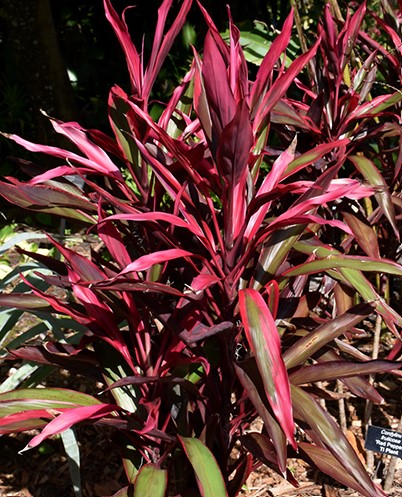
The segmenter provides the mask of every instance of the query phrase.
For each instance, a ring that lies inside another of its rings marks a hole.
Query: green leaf
[[[103,342],[99,342],[94,345],[96,354],[101,366],[103,376],[108,387],[112,385],[123,378],[129,377],[132,371],[116,350],[108,344]],[[121,387],[112,388],[111,392],[117,404],[126,411],[139,414],[142,418],[146,418],[146,409],[140,405],[141,393],[141,388],[137,385],[129,384]]]
[[[55,407],[88,406],[102,403],[94,397],[83,393],[72,390],[60,388],[35,388],[31,389],[21,389],[3,393],[0,394],[0,411],[2,403],[12,401],[16,403],[21,403],[22,407],[25,402],[25,410],[27,410],[29,403],[35,404],[36,400],[40,405],[39,409],[45,408],[51,408],[53,404]]]
[[[199,440],[195,438],[179,437],[179,439],[194,470],[202,497],[228,497],[223,477],[218,465],[211,451]]]
[[[9,372],[9,376],[0,384],[0,393],[9,391],[16,388],[33,373],[40,367],[36,364],[30,363],[25,363],[20,366],[14,373]]]
[[[166,493],[168,481],[168,477],[167,470],[161,469],[153,464],[147,464],[142,467],[136,478],[134,486],[134,497],[164,497]]]
[[[378,167],[370,160],[364,156],[356,155],[352,155],[348,157],[369,184],[377,189],[378,193],[374,194],[379,205],[385,216],[386,216],[392,227],[396,237],[399,239],[399,230],[397,225],[393,203],[389,188],[385,180],[379,171]],[[402,96],[398,92],[399,100],[400,100]]]
[[[331,255],[323,259],[318,259],[310,262],[304,263],[283,273],[284,276],[289,277],[315,273],[337,268],[347,268],[362,271],[371,271],[392,274],[399,276],[402,276],[402,266],[390,260],[382,259],[380,260],[367,257],[357,256],[335,255]]]
[[[61,437],[68,460],[70,476],[71,480],[76,497],[82,497],[82,491],[80,469],[80,452],[78,443],[76,435],[74,428],[70,428],[60,433]]]

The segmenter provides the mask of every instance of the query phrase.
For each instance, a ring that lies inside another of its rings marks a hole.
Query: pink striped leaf
[[[328,153],[332,151],[337,148],[345,146],[351,142],[348,138],[344,138],[330,143],[324,143],[319,145],[311,150],[300,155],[290,163],[286,170],[282,176],[282,180],[289,176],[310,165],[318,160]]]
[[[283,359],[286,368],[290,369],[300,364],[302,364],[316,352],[324,347],[328,343],[353,327],[359,323],[373,312],[373,306],[363,303],[353,307],[343,314],[323,324],[300,339],[284,352]]]
[[[402,95],[399,91],[392,94],[382,95],[375,97],[370,101],[357,107],[348,117],[345,123],[345,126],[354,120],[366,118],[371,117],[375,117],[386,109],[394,105],[402,100]]]
[[[250,102],[251,113],[253,118],[265,94],[270,81],[275,64],[280,56],[285,50],[288,45],[291,38],[291,33],[293,25],[293,9],[291,9],[290,13],[284,23],[280,34],[273,41],[259,68],[256,78],[251,91]]]
[[[33,152],[40,153],[70,161],[86,167],[92,171],[105,174],[109,174],[112,176],[120,175],[119,171],[113,163],[109,164],[110,160],[106,163],[95,162],[91,159],[85,158],[79,155],[57,147],[36,144],[22,138],[14,134],[8,134],[3,133],[4,137],[11,139],[29,151]],[[74,174],[74,170],[72,167],[71,174]]]
[[[102,173],[113,176],[117,179],[123,179],[121,174],[118,168],[111,160],[104,150],[92,142],[87,136],[84,129],[77,122],[69,122],[63,123],[53,118],[49,119],[56,132],[65,136],[81,150],[92,162],[92,163],[97,165],[96,170]]]
[[[269,309],[262,297],[256,290],[251,289],[239,290],[239,304],[240,314],[248,341],[256,359],[257,365],[263,381],[266,394],[272,408],[288,440],[293,447],[297,447],[294,437],[295,430],[292,412],[289,381],[285,365],[282,358],[280,337],[273,318]]]
[[[164,61],[177,35],[181,29],[185,21],[188,12],[192,4],[192,0],[182,0],[180,10],[175,17],[172,25],[164,35],[164,30],[167,14],[172,4],[172,0],[164,0],[158,11],[158,19],[154,37],[153,45],[151,55],[147,69],[145,70],[143,92],[143,97],[147,100],[151,92],[152,87]]]
[[[204,51],[204,55],[202,67],[202,74],[212,122],[212,150],[215,154],[219,139],[223,130],[234,118],[236,111],[236,103],[228,80],[226,63],[221,53],[216,44],[212,35],[209,31],[205,39]]]
[[[50,419],[54,418],[56,412],[81,406],[101,405],[100,401],[89,395],[67,389],[57,388],[33,389],[21,389],[0,393],[0,433],[10,433],[14,431],[25,431],[40,427],[47,423],[46,419]]]
[[[166,249],[168,250],[157,251],[153,253],[145,255],[140,257],[136,260],[128,265],[124,270],[120,272],[118,276],[126,274],[131,272],[135,272],[142,271],[148,269],[155,264],[159,264],[167,262],[178,258],[191,256],[195,255],[193,253],[180,249]]]
[[[117,37],[124,52],[130,76],[132,89],[136,97],[141,98],[142,96],[142,87],[143,83],[142,79],[143,75],[142,61],[130,37],[127,26],[124,19],[120,19],[120,18],[109,0],[104,0],[104,6],[107,20],[109,21]]]
[[[173,214],[162,212],[155,211],[153,212],[141,213],[141,212],[130,214],[117,214],[109,216],[100,222],[115,220],[129,220],[139,222],[143,221],[154,222],[163,221],[168,223],[174,226],[185,228],[192,232],[196,236],[202,237],[203,233],[197,224],[188,222]]]
[[[282,276],[291,277],[303,274],[311,274],[337,268],[348,268],[363,271],[371,271],[402,276],[402,266],[394,261],[385,259],[379,259],[361,256],[351,256],[339,254],[340,255],[331,255],[323,259],[319,259],[301,264],[291,269],[284,272]]]
[[[53,244],[65,258],[71,267],[72,271],[74,274],[74,282],[79,280],[89,282],[106,280],[106,274],[100,267],[87,258],[77,252],[66,247],[58,242],[49,235],[47,235]]]
[[[2,417],[0,417],[0,434],[8,434],[42,428],[47,423],[49,419],[53,419],[54,416],[47,410],[43,409],[37,409],[30,411],[25,411],[12,414]]]
[[[118,263],[121,269],[129,265],[131,261],[131,257],[129,255],[120,233],[118,229],[114,226],[112,222],[104,222],[102,223],[98,223],[97,230],[99,236],[114,259]],[[101,219],[100,215],[98,219]]]
[[[0,181],[0,195],[13,204],[23,208],[45,212],[68,218],[77,219],[84,222],[93,224],[94,220],[89,213],[94,213],[96,208],[93,204],[84,198],[49,185],[33,185],[21,182],[16,179],[12,179],[12,184]]]
[[[356,240],[362,250],[370,257],[376,259],[381,259],[377,235],[369,223],[363,216],[350,212],[344,211],[343,216],[346,222],[351,229]]]
[[[402,363],[393,361],[384,361],[376,360],[359,363],[347,361],[338,360],[334,361],[327,361],[319,364],[315,364],[298,369],[289,375],[290,382],[295,385],[299,385],[319,381],[333,381],[337,379],[348,377],[353,377],[359,375],[366,375],[392,371],[400,368]]]
[[[356,11],[352,17],[347,20],[341,32],[339,37],[342,41],[342,55],[341,70],[343,71],[348,63],[353,49],[356,43],[356,39],[359,34],[360,28],[362,24],[364,16],[366,12],[366,2],[364,1],[359,7]]]
[[[35,436],[21,452],[28,450],[39,445],[44,440],[50,436],[58,434],[66,430],[76,424],[85,421],[98,419],[106,416],[115,411],[119,411],[120,409],[117,405],[109,404],[97,404],[88,406],[78,407],[64,411],[54,419],[48,423],[39,435]]]
[[[258,131],[260,134],[266,127],[269,120],[269,113],[280,99],[285,93],[293,82],[295,78],[305,66],[315,55],[321,40],[319,37],[317,41],[307,52],[295,59],[285,73],[278,77],[272,86],[266,93],[259,106],[255,117],[254,126],[254,131]]]

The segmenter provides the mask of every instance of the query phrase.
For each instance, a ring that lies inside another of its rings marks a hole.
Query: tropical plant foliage
[[[200,4],[208,29],[202,54],[194,52],[193,64],[156,122],[150,115],[153,83],[190,9],[191,0],[184,0],[169,29],[165,26],[171,0],[162,1],[150,56],[147,62],[132,43],[124,20],[107,0],[104,9],[125,53],[131,81],[130,94],[115,85],[109,95],[109,116],[113,137],[50,117],[54,130],[73,142],[75,152],[35,144],[15,135],[6,136],[30,151],[48,155],[48,170],[32,167],[33,179],[23,183],[11,177],[0,183],[0,194],[18,206],[80,221],[102,242],[89,258],[48,235],[62,259],[20,250],[51,271],[40,273],[47,290],[23,276],[31,292],[0,295],[0,305],[65,316],[85,330],[78,340],[53,339],[36,345],[24,344],[9,352],[11,357],[64,368],[104,383],[105,391],[98,397],[61,389],[16,389],[0,394],[0,431],[4,433],[43,428],[28,444],[28,449],[82,421],[112,426],[121,433],[122,455],[129,485],[117,495],[193,495],[197,485],[201,496],[236,496],[252,469],[263,462],[297,486],[286,462],[294,454],[368,497],[384,494],[371,480],[342,431],[318,400],[327,394],[316,383],[340,379],[353,394],[380,403],[382,398],[364,376],[374,372],[395,371],[401,363],[388,360],[371,361],[348,342],[377,312],[397,338],[402,318],[385,299],[372,276],[380,273],[401,276],[402,269],[389,251],[384,259],[379,230],[399,239],[396,211],[402,209],[398,179],[401,153],[392,148],[399,129],[401,92],[386,88],[380,94],[372,93],[378,62],[378,46],[362,31],[365,3],[340,26],[327,8],[315,44],[288,64],[285,53],[292,37],[292,11],[261,63],[254,81],[250,81],[238,30],[231,20],[228,45]],[[248,429],[258,415],[264,422],[261,434]],[[83,187],[71,180],[80,177]]]

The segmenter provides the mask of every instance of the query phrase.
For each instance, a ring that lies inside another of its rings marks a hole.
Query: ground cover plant
[[[399,174],[401,155],[397,145],[402,93],[386,86],[374,87],[379,47],[362,29],[366,7],[364,3],[342,23],[334,21],[328,6],[314,44],[290,62],[285,53],[292,37],[293,11],[250,81],[238,30],[229,16],[229,44],[224,41],[209,15],[198,2],[208,28],[202,53],[195,52],[190,69],[157,118],[153,118],[152,86],[192,4],[184,0],[168,28],[165,23],[173,1],[164,0],[160,6],[151,55],[146,60],[133,44],[123,17],[105,0],[105,13],[124,50],[131,81],[129,93],[116,86],[111,89],[108,106],[112,136],[49,117],[56,132],[71,140],[75,151],[35,144],[15,135],[5,135],[28,150],[48,156],[47,167],[22,163],[33,179],[23,182],[11,177],[0,182],[0,194],[13,204],[79,222],[100,242],[88,257],[49,234],[58,256],[19,250],[36,261],[34,279],[21,276],[29,292],[16,291],[0,295],[0,305],[64,319],[64,334],[48,332],[45,340],[19,342],[6,357],[63,368],[93,380],[95,395],[59,388],[17,388],[0,393],[0,433],[41,429],[26,446],[27,450],[83,421],[115,428],[128,483],[115,496],[237,496],[251,471],[263,462],[297,486],[286,461],[296,456],[365,496],[381,496],[384,492],[374,484],[336,421],[318,401],[328,394],[319,382],[340,380],[352,394],[377,403],[383,399],[364,376],[398,370],[400,316],[383,294],[378,275],[402,276],[402,268],[395,260],[397,243],[388,248],[384,258],[384,238],[399,240],[398,216],[401,206]],[[350,343],[377,314],[396,339],[390,360],[371,360]],[[262,432],[250,431],[250,425],[259,416],[263,422]]]

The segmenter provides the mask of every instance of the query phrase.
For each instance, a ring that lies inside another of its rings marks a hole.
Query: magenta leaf
[[[245,175],[247,171],[249,155],[253,140],[247,104],[243,100],[237,107],[233,120],[228,123],[224,128],[219,138],[219,142],[217,154],[217,162],[219,170],[222,176],[227,179],[231,189],[234,189],[237,183],[245,179]]]
[[[183,25],[188,12],[192,4],[192,0],[186,0],[182,1],[180,10],[177,14],[172,25],[164,35],[164,30],[167,14],[172,4],[172,0],[164,0],[158,11],[158,20],[155,32],[151,55],[148,66],[145,72],[144,79],[143,95],[147,101],[151,92],[152,87],[164,61],[175,39]]]
[[[124,19],[120,19],[117,13],[113,8],[110,0],[104,0],[104,6],[107,18],[115,32],[124,52],[130,75],[132,89],[135,95],[140,98],[142,97],[143,74],[142,73],[143,69],[142,62],[134,45],[129,34],[127,26]]]
[[[221,134],[223,130],[234,118],[236,111],[236,103],[228,81],[226,63],[212,36],[209,31],[206,38],[204,49],[204,55],[202,69],[202,74],[212,122],[212,150],[216,152]]]
[[[84,130],[78,123],[72,122],[63,123],[55,119],[51,119],[51,122],[56,132],[60,133],[70,139],[92,162],[95,166],[95,170],[104,174],[113,176],[118,180],[123,179],[119,170],[109,157],[104,150],[89,140]]]
[[[110,404],[95,404],[97,405],[84,406],[66,410],[59,415],[54,419],[48,423],[39,435],[35,436],[21,452],[28,450],[39,445],[44,440],[50,436],[61,433],[72,426],[80,422],[101,418],[115,411],[119,411],[120,410],[118,406]]]
[[[180,249],[167,249],[169,250],[158,251],[151,254],[145,255],[140,257],[136,260],[128,265],[124,270],[119,273],[119,276],[132,272],[136,272],[145,270],[156,264],[166,263],[171,260],[184,257],[193,256],[193,253]]]

